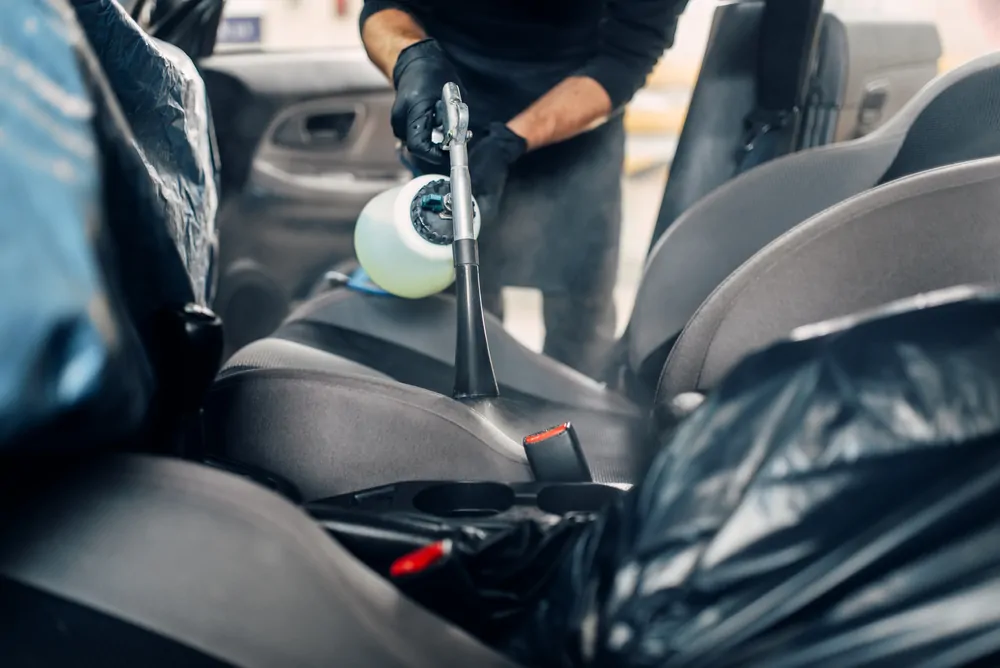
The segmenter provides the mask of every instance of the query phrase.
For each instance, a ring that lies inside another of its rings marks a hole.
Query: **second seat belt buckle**
[[[522,442],[530,466],[537,482],[579,483],[592,482],[592,475],[572,424],[567,422],[555,427],[524,437]]]

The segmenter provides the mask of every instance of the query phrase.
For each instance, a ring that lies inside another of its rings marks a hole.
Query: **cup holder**
[[[622,494],[621,490],[606,485],[596,484],[568,484],[548,486],[538,492],[537,499],[537,507],[547,513],[558,515],[564,515],[575,512],[597,512],[616,499]]]
[[[434,485],[422,490],[413,497],[412,505],[421,512],[444,518],[479,518],[493,516],[509,510],[515,503],[515,493],[512,488],[502,483],[484,482],[446,483]]]

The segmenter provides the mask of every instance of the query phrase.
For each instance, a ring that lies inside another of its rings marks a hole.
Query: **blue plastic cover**
[[[204,307],[210,301],[213,282],[212,270],[218,242],[215,221],[218,205],[218,165],[207,95],[204,82],[190,58],[177,48],[148,37],[115,0],[70,0],[130,128],[133,142],[151,186],[142,189],[146,204],[146,218],[156,217],[165,224],[179,252],[190,279],[193,300]]]
[[[19,0],[5,4],[0,27],[0,214],[0,450],[27,444],[36,449],[45,445],[39,433],[60,424],[88,422],[87,436],[110,439],[142,413],[145,397],[142,361],[122,355],[129,333],[120,329],[115,300],[109,298],[97,259],[102,235],[101,163],[94,131],[95,108],[79,60],[83,39],[70,7],[62,0]],[[124,364],[133,375],[115,377],[108,393],[112,365]],[[82,435],[69,446],[83,446],[87,438]]]

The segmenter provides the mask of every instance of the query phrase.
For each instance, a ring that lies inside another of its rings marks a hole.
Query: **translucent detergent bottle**
[[[451,190],[449,177],[439,175],[425,175],[416,178],[404,185],[390,189],[374,197],[361,212],[355,228],[354,242],[357,260],[371,282],[386,292],[402,298],[415,299],[427,297],[446,289],[456,279],[452,251],[454,232],[451,210]],[[474,233],[478,237],[481,221],[478,207],[473,201]]]

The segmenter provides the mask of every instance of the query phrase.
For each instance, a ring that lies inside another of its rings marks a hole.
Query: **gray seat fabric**
[[[765,245],[799,223],[833,205],[888,180],[938,166],[1000,154],[1000,115],[997,101],[1000,96],[1000,54],[991,54],[969,63],[932,81],[891,120],[866,137],[850,142],[822,147],[778,159],[752,170],[712,192],[682,215],[661,237],[650,255],[636,300],[629,329],[629,363],[634,370],[642,369],[658,351],[662,354],[705,298],[731,273]]]
[[[732,366],[750,352],[785,336],[797,327],[860,311],[916,294],[963,284],[997,284],[1000,280],[1000,158],[989,158],[934,170],[891,183],[848,200],[799,225],[764,248],[725,280],[697,310],[673,347],[662,373],[658,393],[663,399],[688,391],[710,389]]]
[[[220,379],[245,371],[269,369],[281,369],[305,371],[322,371],[332,373],[358,375],[390,381],[390,377],[371,368],[296,342],[282,339],[262,339],[247,345],[227,360],[218,377]]]
[[[204,407],[205,442],[212,455],[259,467],[281,475],[296,484],[308,500],[408,479],[531,480],[531,474],[521,442],[506,435],[483,416],[441,394],[368,375],[323,371],[293,358],[288,365],[227,373],[214,384]],[[270,359],[284,361],[280,350],[267,352]],[[257,345],[259,351],[274,343],[268,340]]]
[[[346,289],[338,289],[308,301],[293,313],[275,336],[343,355],[353,354],[355,363],[386,368],[385,357],[391,357],[396,349],[403,365],[414,369],[418,378],[401,380],[443,392],[449,391],[452,382],[456,341],[456,304],[454,296],[443,294],[420,300],[390,299]],[[565,405],[613,412],[632,409],[629,403],[599,383],[556,361],[526,348],[505,329],[501,320],[486,313],[486,326],[492,355],[497,364],[498,379],[503,390],[538,397]],[[438,387],[430,383],[431,373],[422,367],[438,368],[447,387]],[[327,343],[325,335],[333,331],[338,332],[338,340]],[[360,340],[366,337],[377,339],[376,345],[367,346]]]
[[[613,410],[595,410],[589,406],[572,407],[538,399],[521,400],[505,395],[498,402],[468,406],[438,393],[399,383],[355,363],[303,345],[279,339],[263,339],[235,355],[210,392],[204,409],[205,443],[210,454],[273,471],[294,482],[309,500],[407,479],[529,480],[531,476],[521,442],[524,436],[569,421],[575,426],[595,481],[630,484],[644,470],[648,454],[640,446],[648,430],[647,413],[622,401],[623,407]]]
[[[4,530],[0,536],[0,580],[12,581],[36,593],[35,601],[52,595],[78,609],[93,610],[122,623],[147,630],[225,664],[247,668],[317,668],[334,666],[402,668],[477,667],[513,668],[513,664],[406,599],[336,544],[306,515],[282,499],[242,479],[184,462],[138,457],[104,458],[50,479],[31,493],[22,489],[16,513],[11,508],[13,490],[5,487]],[[100,623],[81,629],[78,615],[48,619],[22,608],[17,615],[44,620],[44,627],[62,628],[58,642],[78,646],[115,647],[109,665],[164,665],[135,644],[124,642]],[[37,627],[17,638],[0,630],[5,650],[4,665],[43,665],[29,658],[45,654],[31,645],[45,633]],[[92,665],[89,651],[75,655],[74,665]],[[20,623],[7,618],[5,628]],[[84,637],[88,630],[103,637]]]

